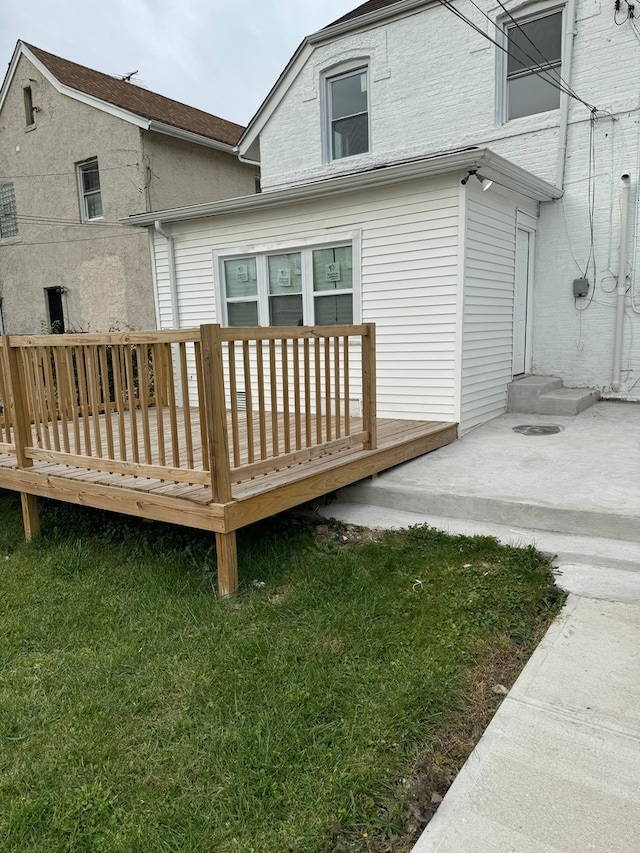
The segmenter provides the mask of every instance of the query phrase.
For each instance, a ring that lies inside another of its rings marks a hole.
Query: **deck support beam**
[[[238,567],[236,534],[235,530],[228,533],[215,533],[218,581],[218,592],[221,598],[228,598],[234,595],[238,588]]]
[[[27,541],[31,541],[40,537],[40,521],[38,505],[36,496],[28,493],[20,492],[25,537]]]

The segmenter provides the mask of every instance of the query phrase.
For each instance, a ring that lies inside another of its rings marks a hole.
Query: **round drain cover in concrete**
[[[556,434],[562,431],[563,427],[556,424],[534,425],[520,425],[512,428],[514,432],[525,435],[536,436],[540,436]]]

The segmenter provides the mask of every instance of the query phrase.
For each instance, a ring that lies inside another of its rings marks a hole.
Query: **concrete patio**
[[[575,417],[506,414],[455,443],[339,493],[339,502],[323,509],[322,514],[358,524],[379,527],[405,526],[425,522],[453,533],[490,534],[509,544],[530,544],[557,555],[558,584],[569,592],[567,603],[516,682],[416,846],[415,853],[583,853],[589,851],[636,853],[640,842],[640,405],[603,401]],[[523,424],[560,425],[558,434],[529,436],[513,433],[512,427]]]

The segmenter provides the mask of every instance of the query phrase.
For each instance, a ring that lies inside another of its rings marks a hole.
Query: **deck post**
[[[377,450],[377,428],[376,415],[377,411],[376,396],[376,353],[375,324],[366,324],[367,332],[362,341],[362,377],[363,399],[363,430],[368,433],[368,438],[364,445],[365,450]]]
[[[11,337],[5,336],[5,350],[9,373],[10,395],[10,405],[12,416],[17,465],[21,468],[28,468],[33,466],[33,460],[26,455],[26,449],[31,443],[31,421],[24,396],[26,385],[25,377],[21,375],[20,365],[16,348],[11,346]],[[29,541],[36,538],[40,535],[40,524],[37,498],[31,494],[20,492],[25,538]]]
[[[212,498],[215,503],[226,503],[232,500],[226,406],[222,354],[222,344],[219,324],[207,324],[200,327],[201,338],[206,425],[209,442],[209,448],[212,489]]]
[[[238,570],[237,551],[236,532],[232,531],[227,533],[215,533],[216,543],[217,571],[218,579],[218,592],[221,598],[228,598],[234,595],[238,588]]]
[[[204,397],[204,408],[209,449],[212,497],[214,503],[227,503],[232,500],[229,449],[222,349],[221,328],[219,324],[207,324],[200,327]],[[228,598],[236,592],[238,587],[237,548],[235,531],[220,533],[216,533],[216,550],[219,594],[223,598]]]
[[[25,540],[31,541],[40,537],[40,522],[38,505],[36,496],[22,492],[20,494]]]

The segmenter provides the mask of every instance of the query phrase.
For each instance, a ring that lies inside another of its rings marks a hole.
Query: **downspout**
[[[163,230],[161,220],[155,220],[154,225],[155,231],[165,238],[167,242],[167,255],[169,274],[170,295],[172,319],[172,326],[175,330],[180,328],[180,324],[177,285],[174,238],[170,233]],[[176,395],[178,405],[182,406],[183,397],[182,376],[180,372],[175,370],[175,366],[178,362],[178,357],[177,344],[172,345],[172,356],[174,367],[174,376]],[[161,323],[157,324],[161,329]]]
[[[163,230],[161,220],[155,220],[154,225],[155,231],[166,239],[167,243],[170,294],[172,321],[172,326],[175,330],[180,328],[180,323],[178,299],[174,239],[171,234]]]
[[[621,214],[618,274],[616,293],[616,314],[614,338],[614,346],[612,392],[619,392],[620,388],[622,353],[624,312],[627,275],[627,239],[630,195],[630,175],[626,173],[621,176],[622,183],[621,194]]]
[[[564,17],[564,31],[562,53],[562,66],[563,78],[568,85],[570,84],[576,13],[576,0],[568,0]],[[561,98],[559,135],[556,179],[555,184],[559,189],[563,189],[566,159],[569,115],[569,97],[566,93],[562,93]]]
[[[261,165],[259,161],[252,160],[241,155],[237,153],[237,158],[241,163],[258,167]]]

